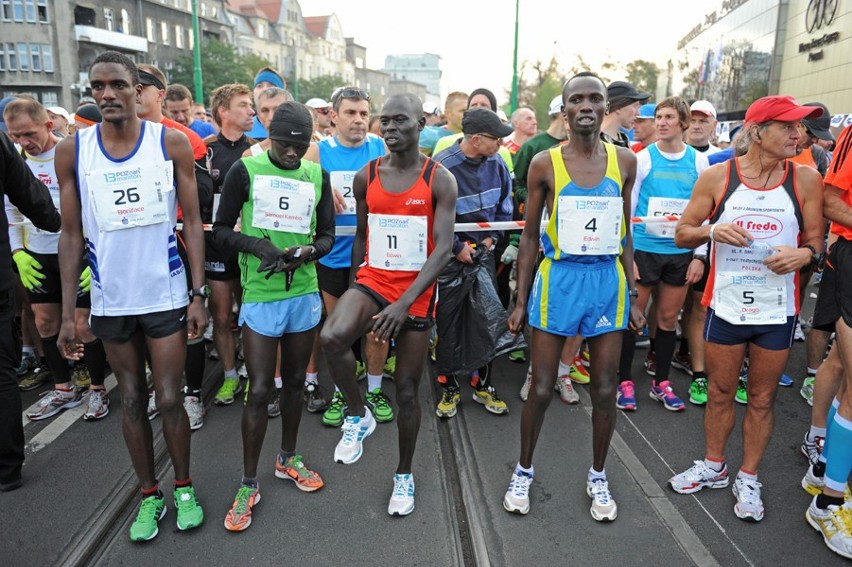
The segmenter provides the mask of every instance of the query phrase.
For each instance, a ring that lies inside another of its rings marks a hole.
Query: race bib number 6
[[[623,202],[621,197],[593,197],[559,196],[557,204],[557,236],[559,249],[566,253],[576,255],[613,255],[619,253],[623,218]]]
[[[417,271],[421,269],[427,258],[427,236],[428,224],[426,216],[368,214],[369,240],[369,265],[378,269],[404,271]]]
[[[310,234],[316,196],[315,187],[313,183],[275,176],[261,175],[255,175],[252,188],[253,196],[253,213],[252,224],[255,228],[300,234]]]

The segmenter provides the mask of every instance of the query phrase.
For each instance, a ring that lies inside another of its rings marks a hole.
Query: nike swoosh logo
[[[301,135],[304,133],[300,132],[291,131],[291,135]]]
[[[179,319],[179,322],[183,322],[186,318],[186,315],[182,315]]]

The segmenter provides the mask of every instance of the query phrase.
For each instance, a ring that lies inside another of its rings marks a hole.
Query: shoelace
[[[103,405],[103,401],[101,395],[98,390],[94,390],[89,392],[89,408],[96,411],[100,410]]]
[[[255,490],[253,487],[243,486],[238,491],[235,500],[236,505],[234,508],[235,514],[240,515],[246,513],[249,507],[249,501]]]
[[[147,523],[153,521],[157,515],[159,506],[158,498],[151,496],[152,497],[147,497],[142,500],[139,512],[138,512],[136,521],[142,523]]]
[[[450,388],[443,390],[442,397],[442,403],[448,404],[452,402],[452,399],[456,392],[456,390]]]
[[[343,405],[343,401],[342,396],[335,395],[330,405],[329,404],[329,409],[332,409],[336,411],[340,411]]]
[[[371,395],[374,406],[389,407],[389,400],[385,394],[381,391],[370,394]]]
[[[687,479],[695,481],[701,481],[708,478],[714,478],[722,473],[721,471],[717,471],[707,466],[704,461],[696,460],[698,461],[694,461],[694,466],[689,469],[686,473]]]
[[[349,445],[353,444],[356,440],[358,432],[360,428],[360,424],[353,421],[350,421],[347,419],[342,426],[343,432],[342,444]]]
[[[493,386],[488,386],[487,391],[491,396],[493,401],[497,402],[501,401],[501,400],[497,394],[496,391]]]
[[[620,386],[621,388],[621,392],[623,397],[630,398],[635,398],[634,391],[634,386],[631,384],[624,383]]]
[[[522,497],[526,497],[528,493],[530,485],[533,479],[529,476],[515,473],[511,482],[510,490],[516,495]]]
[[[191,488],[182,489],[177,490],[179,494],[178,498],[176,498],[176,504],[178,508],[182,511],[193,508],[196,504],[195,498]]]
[[[410,479],[407,479],[401,476],[395,476],[394,481],[394,485],[393,498],[406,498],[409,494]]]
[[[608,483],[606,480],[598,479],[593,481],[593,496],[597,502],[603,505],[608,505],[610,501],[611,497],[608,487]]]
[[[762,485],[759,482],[742,479],[738,479],[739,488],[738,492],[742,500],[746,503],[752,505],[760,504],[760,489]]]
[[[697,390],[701,393],[707,393],[708,384],[706,378],[695,378],[694,381]]]

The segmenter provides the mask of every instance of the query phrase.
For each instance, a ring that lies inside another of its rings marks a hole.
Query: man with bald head
[[[513,129],[513,133],[504,140],[504,145],[513,156],[515,155],[523,144],[537,134],[537,120],[534,111],[527,107],[520,107],[512,114],[511,121]]]

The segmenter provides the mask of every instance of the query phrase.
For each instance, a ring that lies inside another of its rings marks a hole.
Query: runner
[[[714,166],[701,175],[677,228],[675,244],[688,249],[711,242],[710,274],[703,301],[708,310],[704,336],[709,385],[705,419],[706,451],[704,459],[668,481],[678,493],[691,494],[705,487],[722,488],[730,483],[724,455],[727,442],[735,424],[734,399],[746,347],[749,351],[748,404],[743,422],[743,462],[732,489],[736,499],[734,514],[743,520],[758,522],[765,516],[757,470],[772,432],[774,400],[778,382],[788,358],[798,311],[798,271],[819,257],[823,246],[822,180],[814,169],[789,163],[800,137],[799,120],[822,113],[822,108],[802,107],[790,96],[768,96],[753,102],[746,112],[745,126],[737,144],[748,152],[734,160]]]
[[[587,476],[586,493],[592,500],[590,513],[596,521],[611,521],[617,518],[617,506],[610,492],[604,466],[616,420],[615,396],[617,362],[624,328],[641,329],[645,319],[632,302],[638,292],[627,285],[633,281],[632,240],[624,222],[631,212],[630,198],[637,160],[632,152],[601,141],[601,126],[607,106],[607,87],[595,73],[580,72],[566,82],[563,89],[564,115],[571,131],[571,141],[534,157],[528,175],[527,223],[522,234],[518,260],[518,299],[508,323],[511,332],[521,333],[528,316],[532,332],[532,385],[521,419],[521,448],[519,460],[502,503],[506,511],[527,514],[530,508],[529,490],[534,476],[532,458],[557,377],[559,359],[566,337],[582,334],[589,342],[591,361],[590,389],[593,406],[593,464]],[[545,256],[533,279],[540,234]],[[540,232],[540,219],[546,207],[550,217],[544,233]]]
[[[242,429],[244,471],[241,484],[231,509],[225,519],[225,528],[231,531],[244,531],[252,522],[252,507],[260,501],[257,466],[268,423],[267,404],[275,391],[273,378],[276,372],[276,354],[280,345],[282,356],[280,369],[283,382],[281,447],[275,465],[275,476],[294,481],[300,490],[311,493],[323,487],[323,482],[318,474],[306,468],[295,448],[301,414],[302,381],[321,313],[321,304],[314,261],[329,252],[334,241],[334,214],[330,183],[327,174],[316,164],[302,159],[311,141],[311,118],[308,109],[299,102],[285,102],[277,108],[268,129],[271,149],[267,152],[237,161],[227,174],[213,232],[214,240],[224,249],[238,250],[244,301],[240,313],[240,323],[243,329],[247,364],[251,387],[243,410]],[[242,218],[241,232],[235,232],[234,225]]]
[[[355,359],[349,347],[370,329],[381,343],[395,338],[397,351],[395,382],[397,390],[399,445],[400,454],[388,511],[390,515],[408,516],[414,509],[414,481],[411,467],[421,416],[418,392],[430,336],[435,299],[435,281],[451,257],[457,188],[454,178],[447,170],[419,152],[418,139],[425,122],[422,112],[422,101],[414,94],[401,94],[389,96],[381,112],[382,133],[390,155],[372,161],[355,175],[353,189],[356,200],[357,228],[353,248],[354,286],[343,294],[321,332],[322,344],[335,382],[342,392],[349,409],[343,425],[343,435],[335,450],[334,460],[346,464],[355,463],[362,456],[362,442],[377,427],[372,412],[365,405],[354,375]]]
[[[133,541],[149,540],[158,534],[158,522],[166,513],[165,501],[155,475],[151,427],[146,415],[147,396],[144,350],[150,353],[157,404],[174,471],[178,529],[184,530],[200,526],[204,517],[189,474],[190,430],[180,393],[187,339],[201,336],[207,321],[201,295],[203,259],[203,234],[194,179],[194,162],[190,144],[183,134],[137,118],[135,102],[142,92],[137,66],[124,54],[108,51],[96,57],[89,70],[90,83],[103,116],[103,123],[64,140],[57,146],[56,161],[63,215],[59,250],[64,314],[57,344],[67,359],[80,359],[84,350],[75,332],[74,305],[81,267],[78,259],[87,247],[92,277],[92,330],[103,342],[118,383],[123,405],[123,430],[133,466],[142,486],[142,502],[129,533]],[[183,210],[183,232],[192,269],[193,289],[187,297],[185,268],[177,252],[175,229],[178,202]]]

